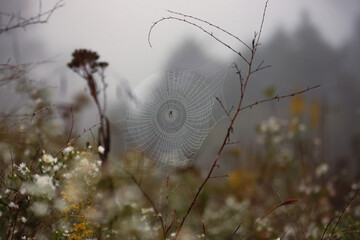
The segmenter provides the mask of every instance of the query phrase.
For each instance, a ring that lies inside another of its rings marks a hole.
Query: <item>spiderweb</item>
[[[161,165],[172,165],[179,166],[187,164],[190,160],[194,159],[199,148],[214,126],[224,115],[220,104],[215,98],[223,99],[222,89],[224,77],[224,71],[219,71],[206,76],[199,71],[193,70],[172,69],[164,72],[151,86],[147,88],[141,101],[138,102],[128,109],[128,115],[124,132],[126,148],[138,150],[157,163]]]

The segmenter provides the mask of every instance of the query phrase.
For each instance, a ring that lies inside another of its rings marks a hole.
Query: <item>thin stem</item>
[[[161,214],[156,207],[155,203],[153,202],[151,198],[145,191],[142,187],[141,185],[133,175],[129,172],[125,171],[130,177],[134,183],[135,183],[142,193],[147,200],[151,205],[155,212],[161,224],[162,229],[164,238],[166,235],[166,230],[165,226],[164,221]]]

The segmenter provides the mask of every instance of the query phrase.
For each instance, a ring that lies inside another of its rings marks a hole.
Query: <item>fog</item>
[[[143,1],[139,2],[129,1],[93,1],[80,0],[76,1],[64,1],[64,7],[55,12],[48,24],[30,26],[24,31],[20,29],[10,36],[2,37],[1,46],[2,58],[16,57],[18,62],[39,61],[50,58],[58,63],[58,67],[64,66],[69,59],[72,51],[77,48],[87,48],[97,51],[103,59],[109,62],[113,72],[127,79],[133,87],[150,74],[159,70],[171,55],[171,51],[186,38],[191,38],[199,41],[209,54],[226,61],[234,55],[201,32],[189,26],[172,21],[161,24],[154,30],[152,37],[153,49],[149,47],[147,40],[148,31],[153,22],[169,14],[165,10],[174,10],[208,20],[235,34],[245,41],[250,40],[260,23],[265,1],[226,1],[226,3],[219,1]],[[315,1],[307,0],[300,1],[292,0],[274,0],[269,3],[262,42],[266,42],[280,28],[290,32],[299,25],[304,14],[308,14],[309,19],[320,32],[324,39],[334,47],[338,47],[343,42],[351,38],[360,7],[359,1],[351,0],[345,2],[322,0]],[[17,12],[21,10],[25,16],[35,14],[38,10],[37,1],[2,1],[2,12]],[[47,1],[43,3],[42,9],[50,8],[54,1]]]
[[[34,73],[37,77],[53,88],[54,99],[60,102],[85,89],[85,83],[66,67],[74,50],[80,48],[90,49],[99,53],[100,59],[108,62],[110,66],[106,74],[109,87],[110,101],[117,104],[116,89],[134,88],[150,75],[160,71],[191,45],[210,61],[216,61],[226,65],[239,61],[236,55],[207,35],[191,26],[175,21],[165,21],[154,28],[151,37],[152,49],[148,42],[149,29],[155,21],[169,15],[168,10],[177,11],[207,20],[227,30],[248,43],[260,25],[265,1],[166,1],[94,1],[79,0],[75,1],[64,1],[64,6],[56,11],[46,24],[38,24],[2,35],[0,43],[0,59],[3,63],[9,60],[14,64],[47,61],[48,63],[38,68]],[[349,147],[350,139],[359,134],[359,115],[355,114],[359,106],[359,77],[360,1],[354,0],[342,1],[330,0],[271,0],[267,9],[259,56],[273,67],[256,76],[249,92],[248,102],[259,99],[263,89],[271,85],[276,85],[276,89],[282,94],[317,84],[322,84],[321,89],[309,93],[309,98],[316,96],[334,109],[325,127],[329,141],[330,155],[335,159],[351,154]],[[12,0],[0,2],[1,11],[11,13],[21,11],[24,16],[36,15],[39,7],[37,1]],[[258,121],[273,114],[266,105],[256,113],[244,112],[241,116],[240,136],[250,136],[252,128],[243,123]],[[227,90],[229,96],[236,96],[235,87],[230,82]],[[238,42],[220,34],[231,45],[242,49]],[[55,1],[49,1],[41,5],[44,10],[50,8]],[[286,106],[280,104],[275,112],[281,112]],[[233,105],[234,97],[228,99],[228,106]],[[229,73],[229,81],[236,78]]]

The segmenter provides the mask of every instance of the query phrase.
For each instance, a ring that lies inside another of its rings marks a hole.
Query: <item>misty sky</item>
[[[239,0],[220,1],[216,0],[198,1],[190,1],[186,0],[178,1],[163,0],[149,1],[109,0],[105,1],[93,0],[78,0],[74,1],[65,1],[65,6],[57,11],[52,17],[48,24],[28,27],[26,31],[20,30],[2,37],[1,59],[14,58],[15,53],[18,62],[39,61],[50,58],[56,62],[57,73],[60,72],[68,77],[73,77],[72,73],[65,67],[73,50],[77,48],[88,48],[98,52],[102,59],[110,63],[110,75],[111,81],[118,81],[122,78],[127,79],[133,87],[149,75],[160,70],[164,63],[171,55],[172,50],[187,38],[191,38],[200,43],[209,54],[226,62],[236,56],[232,53],[199,31],[182,23],[171,21],[160,24],[154,31],[152,36],[153,50],[148,46],[147,39],[148,31],[153,22],[162,17],[168,15],[167,9],[182,12],[208,20],[230,31],[247,42],[252,36],[254,31],[258,29],[265,1]],[[321,32],[322,36],[335,48],[351,37],[353,27],[358,18],[360,7],[360,1],[356,0],[339,1],[335,0],[271,0],[268,8],[263,36],[263,42],[274,34],[276,29],[282,28],[290,31],[296,28],[304,17],[309,18]],[[5,5],[2,10],[9,9],[10,12],[18,8],[22,10],[24,14],[36,13],[38,6],[36,1],[12,0],[10,4]],[[44,9],[52,4],[48,1],[42,5]],[[233,41],[229,40],[233,44],[237,44]]]

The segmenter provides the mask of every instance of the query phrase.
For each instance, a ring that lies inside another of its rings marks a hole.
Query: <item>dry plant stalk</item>
[[[240,82],[241,89],[240,90],[240,99],[236,108],[236,110],[233,116],[230,115],[230,111],[227,111],[221,102],[220,103],[230,121],[225,138],[224,138],[215,158],[211,166],[209,171],[199,187],[188,208],[181,220],[176,232],[174,239],[178,237],[181,230],[186,220],[197,201],[200,194],[210,178],[212,178],[212,174],[215,168],[226,145],[230,143],[230,137],[233,131],[233,126],[240,111],[268,101],[277,100],[290,97],[304,93],[320,86],[320,85],[306,88],[306,89],[281,96],[277,95],[277,96],[257,101],[249,105],[243,107],[243,101],[249,80],[253,74],[271,66],[263,66],[263,61],[256,67],[254,67],[254,59],[258,49],[263,28],[266,13],[269,0],[267,0],[265,4],[259,31],[255,33],[250,46],[248,45],[236,36],[220,27],[209,22],[192,16],[172,11],[168,12],[178,16],[171,16],[165,17],[155,22],[151,27],[148,34],[148,41],[151,48],[151,34],[155,26],[159,23],[166,20],[171,20],[180,21],[199,29],[222,45],[235,53],[247,64],[246,75],[243,75],[236,64],[235,66]],[[197,22],[203,23],[220,31],[237,40],[250,51],[250,57],[246,58],[243,54],[222,40],[212,32],[199,25]],[[277,208],[284,205],[291,204],[286,201],[271,210],[269,214]],[[236,233],[237,229],[234,232]]]
[[[100,119],[100,125],[98,137],[98,144],[104,147],[104,152],[99,154],[101,159],[103,163],[106,163],[110,149],[110,122],[105,114],[106,110],[106,104],[107,100],[106,91],[107,85],[105,81],[105,77],[104,72],[109,63],[101,61],[98,61],[99,55],[95,52],[84,49],[78,49],[73,52],[71,62],[68,63],[68,67],[71,69],[87,82],[88,87],[90,91],[90,94],[94,101],[96,105]],[[96,77],[96,73],[100,78],[102,85],[102,89],[99,89]],[[101,105],[99,97],[102,91],[103,97],[103,104]]]
[[[333,228],[329,238],[327,239],[329,240],[333,239],[334,235],[336,234],[335,231],[338,225],[346,210],[349,206],[351,203],[356,197],[360,191],[360,188],[358,188],[353,195],[349,201],[347,201],[342,210],[342,211],[337,219],[337,220]],[[325,236],[325,234],[327,230],[331,224],[332,222],[335,218],[335,216],[333,216],[328,223],[322,235],[321,240],[323,240]]]

